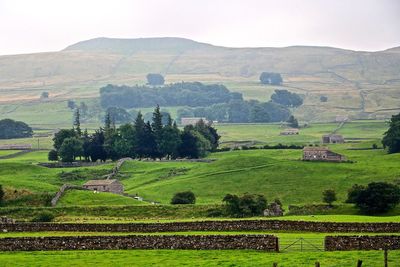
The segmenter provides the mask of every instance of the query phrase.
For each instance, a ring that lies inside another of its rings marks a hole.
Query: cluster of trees
[[[281,75],[282,74],[270,72],[262,72],[259,78],[261,83],[263,84],[280,85],[281,85],[283,81]]]
[[[382,141],[383,146],[388,149],[388,153],[399,153],[400,151],[400,113],[392,116],[389,124],[389,128],[384,134]]]
[[[184,108],[177,111],[178,120],[183,117],[204,117],[211,121],[215,121],[235,123],[254,123],[277,122],[285,121],[291,118],[290,122],[294,127],[298,127],[298,121],[290,117],[291,113],[288,107],[296,107],[302,104],[303,100],[298,94],[289,92],[286,90],[275,90],[274,94],[271,97],[271,101],[267,102],[261,102],[254,100],[247,101],[240,99],[232,100],[227,103],[220,103],[205,107],[191,108]]]
[[[26,123],[19,121],[15,121],[11,119],[2,119],[4,120],[0,120],[0,139],[6,139],[19,138],[32,137],[33,133],[31,126],[30,128]]]
[[[165,81],[164,77],[160,74],[154,73],[150,73],[146,75],[147,83],[148,84],[154,86],[163,85]]]
[[[54,143],[54,149],[50,151],[48,156],[49,160],[58,160],[58,158],[65,162],[71,162],[78,158],[84,158],[85,161],[93,161],[110,159],[115,160],[123,157],[142,158],[166,158],[171,159],[179,157],[196,158],[203,157],[209,152],[217,149],[220,137],[217,132],[212,126],[201,121],[194,125],[189,125],[185,127],[183,131],[178,128],[175,122],[168,116],[167,123],[163,125],[163,116],[160,110],[159,105],[153,112],[152,122],[145,122],[141,113],[139,112],[133,124],[124,124],[117,128],[109,113],[105,119],[105,127],[97,130],[93,134],[89,135],[87,131],[82,132],[80,125],[80,114],[78,108],[75,114],[74,127],[71,129],[64,129],[55,134],[53,139]]]
[[[242,94],[238,93],[230,92],[225,86],[216,84],[211,85],[207,85],[197,82],[182,82],[168,85],[161,87],[137,86],[130,87],[128,86],[118,86],[110,84],[104,87],[100,88],[100,100],[102,108],[115,107],[129,108],[146,107],[150,107],[158,105],[165,106],[188,106],[192,107],[201,106],[207,106],[219,103],[227,103],[232,100],[237,99],[242,100]]]
[[[389,211],[393,208],[400,203],[400,189],[397,185],[384,182],[372,182],[366,186],[355,184],[348,192],[348,197],[346,201],[348,203],[354,203],[356,207],[360,209],[360,211],[366,214],[376,214],[383,213]]]

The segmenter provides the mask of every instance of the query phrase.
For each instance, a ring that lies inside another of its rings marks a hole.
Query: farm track
[[[28,153],[33,152],[33,150],[22,150],[24,151],[20,151],[12,154],[1,156],[0,155],[0,160],[3,159],[9,159],[17,157]]]

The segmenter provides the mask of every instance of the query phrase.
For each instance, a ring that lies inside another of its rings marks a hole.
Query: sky
[[[354,50],[377,51],[393,47],[400,46],[400,0],[243,0],[73,0],[0,0],[0,55],[54,51],[58,51],[77,42],[98,37],[127,38],[162,37],[182,37],[217,45],[232,47],[282,47],[296,45],[329,46]]]

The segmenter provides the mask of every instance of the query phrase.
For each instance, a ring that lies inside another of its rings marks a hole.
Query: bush
[[[53,221],[55,217],[51,212],[45,211],[40,213],[31,220],[33,222],[51,222]]]
[[[195,204],[196,199],[194,193],[190,191],[186,191],[184,192],[179,192],[174,195],[171,201],[171,204]]]
[[[50,150],[48,154],[48,160],[51,161],[57,161],[58,159],[58,155],[57,151],[53,149],[54,150]]]

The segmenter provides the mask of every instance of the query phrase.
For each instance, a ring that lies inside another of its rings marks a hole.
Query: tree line
[[[297,107],[303,104],[303,100],[298,94],[289,92],[286,90],[275,90],[274,94],[271,97],[271,101],[267,102],[260,102],[256,100],[252,100],[246,101],[241,99],[239,100],[232,100],[227,103],[220,103],[205,107],[189,108],[182,108],[177,111],[178,119],[179,120],[183,117],[204,117],[211,121],[215,121],[235,123],[254,123],[277,122],[286,121],[291,116],[291,112],[289,108]]]
[[[168,116],[166,124],[163,123],[163,116],[160,110],[159,105],[154,109],[152,121],[145,122],[141,113],[139,111],[133,124],[129,123],[116,127],[115,123],[109,113],[106,115],[104,127],[101,127],[90,135],[87,130],[82,131],[80,125],[80,116],[79,109],[76,110],[74,121],[74,127],[71,129],[64,129],[55,134],[53,141],[54,149],[50,151],[48,156],[49,160],[56,160],[60,159],[64,162],[70,162],[74,161],[78,158],[88,161],[95,162],[99,160],[104,161],[108,159],[114,160],[125,157],[138,158],[153,158],[151,159],[162,158],[172,159],[179,158],[198,158],[206,156],[210,152],[216,150],[218,146],[220,137],[215,128],[201,120],[195,125],[188,125],[182,130],[179,129],[174,121]]]
[[[224,85],[214,84],[210,85],[206,85],[199,82],[183,82],[166,85],[161,87],[143,86],[119,86],[110,84],[104,87],[100,88],[100,100],[102,108],[115,107],[129,108],[146,107],[151,107],[156,105],[167,106],[189,106],[193,107],[200,106],[207,106],[219,103],[227,103],[230,101],[235,99],[242,100],[242,94],[234,92],[230,92]]]
[[[15,121],[11,119],[2,119],[4,120],[0,120],[0,139],[6,139],[19,138],[32,137],[33,133],[33,132],[32,128],[25,123],[21,121]]]

